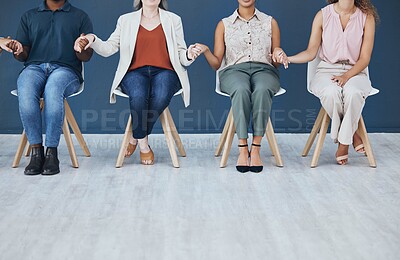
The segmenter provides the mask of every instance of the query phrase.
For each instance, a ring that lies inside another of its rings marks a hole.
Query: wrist
[[[194,60],[189,57],[189,52],[187,49],[186,53],[186,57],[188,61],[191,61]]]

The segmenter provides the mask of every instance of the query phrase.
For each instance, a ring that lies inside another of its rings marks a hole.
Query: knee
[[[264,101],[268,100],[271,101],[273,96],[274,96],[274,92],[270,89],[266,88],[258,88],[253,91],[252,96],[253,100],[260,100]]]
[[[171,96],[167,95],[155,95],[152,100],[153,100],[152,104],[153,104],[155,108],[164,108],[168,106],[172,98]]]
[[[231,96],[232,98],[240,101],[249,100],[250,100],[251,93],[249,89],[242,88],[238,88],[233,92]]]
[[[349,101],[354,100],[363,100],[366,98],[366,94],[360,89],[356,87],[351,85],[348,85],[343,88],[344,99]]]
[[[63,91],[55,86],[46,86],[44,91],[43,93],[43,97],[46,102],[59,102],[64,100],[64,95]]]
[[[341,102],[340,94],[341,90],[340,89],[336,87],[331,87],[333,88],[325,88],[320,94],[320,99],[323,101],[327,102],[336,103]]]

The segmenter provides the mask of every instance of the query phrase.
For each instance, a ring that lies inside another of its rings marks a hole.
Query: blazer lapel
[[[175,48],[174,43],[173,25],[171,21],[168,16],[166,11],[160,8],[159,10],[161,23],[166,39],[169,56],[172,64],[175,64],[175,60],[174,49]]]
[[[132,17],[132,21],[130,24],[129,38],[130,40],[130,60],[132,60],[133,55],[136,43],[137,36],[137,32],[138,33],[141,20],[141,17],[142,9],[139,10],[133,13]]]

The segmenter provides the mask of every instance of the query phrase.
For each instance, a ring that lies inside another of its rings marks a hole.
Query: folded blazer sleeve
[[[186,43],[184,39],[184,34],[182,22],[181,18],[179,17],[177,20],[176,24],[173,26],[175,27],[176,39],[178,50],[180,62],[183,66],[188,66],[192,64],[194,60],[188,60],[187,55],[187,47]]]
[[[121,17],[120,17],[117,22],[116,28],[115,30],[110,36],[107,41],[103,41],[95,35],[95,40],[91,46],[96,53],[104,57],[108,57],[114,54],[119,51],[120,46],[121,28]]]

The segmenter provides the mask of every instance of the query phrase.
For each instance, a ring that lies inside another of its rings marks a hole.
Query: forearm
[[[221,65],[221,61],[209,50],[207,50],[204,54],[205,57],[210,66],[215,70],[217,70],[219,69]]]
[[[24,49],[24,51],[18,55],[16,54],[14,54],[14,58],[19,61],[21,62],[25,62],[28,59],[29,53],[28,51]]]
[[[81,53],[77,52],[76,53],[77,58],[81,61],[84,62],[88,62],[91,58],[93,54],[93,49],[91,48],[86,49],[88,50],[82,50],[82,52]]]
[[[366,69],[369,64],[370,60],[371,59],[364,58],[360,58],[354,66],[349,70],[345,73],[345,76],[349,78],[349,79],[357,75]]]
[[[311,61],[314,60],[317,54],[317,52],[316,52],[308,49],[304,51],[297,54],[293,56],[288,57],[290,63],[298,64],[301,63],[306,63]]]

